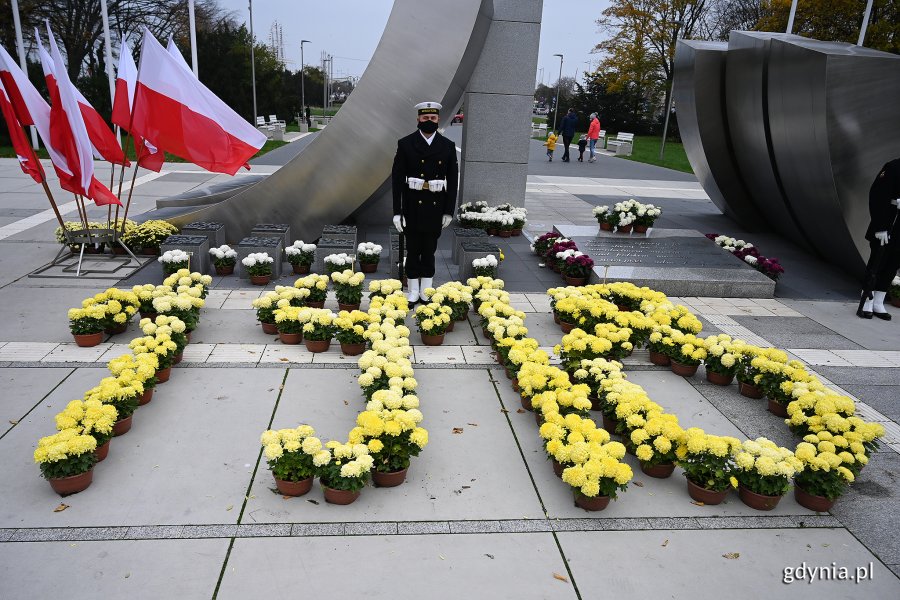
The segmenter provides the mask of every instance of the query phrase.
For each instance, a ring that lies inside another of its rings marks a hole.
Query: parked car
[[[456,114],[452,120],[452,124],[458,124],[456,123],[462,124],[464,120],[464,113],[460,112]]]

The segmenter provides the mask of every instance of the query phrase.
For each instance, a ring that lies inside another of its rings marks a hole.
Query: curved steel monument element
[[[300,154],[267,178],[225,198],[193,195],[160,201],[157,214],[180,226],[195,220],[224,222],[231,238],[249,231],[255,223],[290,223],[297,238],[316,239],[325,224],[340,223],[372,197],[386,190],[397,139],[415,130],[414,104],[425,99],[443,103],[442,125],[448,126],[478,66],[494,23],[526,21],[539,33],[540,0],[512,3],[501,0],[396,0],[381,40],[359,84],[330,123]],[[533,85],[533,67],[517,77],[526,79],[529,96]],[[536,63],[538,35],[534,36],[532,62]],[[518,53],[530,56],[532,48],[528,42]],[[522,135],[527,139],[528,131],[523,124]]]
[[[680,40],[676,53],[675,100],[679,113],[679,124],[688,157],[705,190],[721,210],[752,231],[764,224],[853,273],[861,273],[868,255],[868,244],[863,237],[868,223],[868,189],[882,165],[900,154],[900,56],[839,42],[822,42],[791,35],[754,32],[732,32],[728,45]]]

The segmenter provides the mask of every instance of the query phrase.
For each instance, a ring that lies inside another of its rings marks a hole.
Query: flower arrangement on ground
[[[336,441],[328,441],[326,448],[330,455],[326,462],[323,457],[318,461],[322,464],[318,467],[319,478],[324,488],[326,501],[341,504],[348,504],[354,501],[368,481],[370,472],[374,464],[374,460],[370,454],[367,444],[361,444],[340,443]],[[345,492],[345,494],[333,494],[332,491]]]
[[[334,321],[335,333],[335,337],[341,345],[342,353],[349,356],[354,356],[362,353],[365,348],[365,331],[371,321],[369,314],[358,310],[352,311],[340,311],[337,317]]]
[[[158,368],[156,376],[160,383],[164,382],[169,376],[164,372],[172,366],[177,349],[177,344],[168,336],[161,332],[154,336],[146,336],[133,339],[129,344],[129,346],[135,354],[148,353],[156,354],[158,359]]]
[[[741,344],[736,344],[731,337],[725,334],[707,336],[703,341],[707,354],[703,361],[707,374],[707,379],[720,385],[727,385],[731,383],[737,371],[739,364],[738,358]]]
[[[303,307],[296,307],[288,305],[281,308],[275,308],[273,312],[274,322],[282,342],[286,344],[299,344],[303,338],[304,328],[311,318],[311,313],[314,309]]]
[[[272,266],[275,260],[265,252],[259,253],[250,253],[247,257],[243,258],[241,262],[250,278],[251,282],[257,285],[265,285],[269,280],[272,274]]]
[[[635,455],[641,462],[642,470],[648,475],[661,478],[668,477],[673,472],[676,455],[676,446],[683,433],[676,415],[662,412],[649,414],[642,424],[630,428],[629,440],[635,449]],[[628,426],[632,424],[626,420]]]
[[[452,311],[452,316],[455,321],[464,320],[469,311],[473,299],[472,294],[472,288],[460,282],[448,282],[436,288],[428,288],[423,291],[430,301],[450,307]]]
[[[574,241],[563,237],[557,237],[543,255],[545,264],[555,270],[558,270],[560,266],[558,262],[557,256],[567,250],[577,251],[578,249]]]
[[[682,468],[687,479],[689,493],[693,499],[710,505],[722,503],[729,489],[738,487],[738,481],[734,474],[735,470],[734,455],[742,446],[741,441],[733,437],[712,435],[699,428],[689,428],[683,432],[675,451],[678,466]]]
[[[337,271],[343,271],[347,269],[353,270],[353,258],[345,253],[337,253],[335,254],[330,254],[324,258],[324,263],[327,273],[330,274]]]
[[[237,258],[237,252],[226,244],[216,248],[211,248],[209,252],[212,258],[217,274],[221,275],[225,275],[233,273]]]
[[[753,440],[744,441],[734,457],[737,470],[735,475],[740,484],[740,495],[745,504],[759,510],[772,510],[780,499],[789,490],[791,479],[805,467],[791,450],[782,447],[763,437]]]
[[[131,417],[139,405],[140,399],[144,391],[143,383],[132,373],[126,370],[118,376],[106,377],[101,380],[99,385],[85,392],[84,400],[96,401],[116,407],[118,422],[126,422],[123,433],[130,428],[130,423],[126,421]]]
[[[369,242],[363,242],[358,245],[357,250],[357,258],[359,261],[363,272],[375,272],[382,252],[382,246]]]
[[[181,269],[185,269],[189,268],[190,262],[190,255],[186,252],[179,249],[165,251],[157,260],[162,264],[164,274],[169,275],[174,273]]]
[[[562,237],[557,232],[547,232],[538,237],[530,246],[531,251],[539,257],[544,257],[548,251],[559,237]]]
[[[167,221],[159,220],[148,220],[125,232],[122,237],[123,242],[129,247],[135,249],[140,248],[144,254],[150,253],[154,254],[158,253],[161,244],[169,236],[178,233],[178,228]]]
[[[155,353],[141,353],[137,354],[125,354],[111,360],[106,365],[114,377],[124,376],[126,380],[132,377],[142,384],[144,391],[139,405],[149,402],[157,382],[155,375],[159,367],[159,359]]]
[[[477,258],[472,261],[472,265],[475,276],[492,277],[496,277],[496,270],[499,263],[497,259],[492,253],[484,257]]]
[[[405,322],[405,317],[409,309],[405,295],[401,293],[395,293],[385,297],[377,296],[370,298],[369,314],[378,314],[383,319],[390,319],[395,325],[402,326]]]
[[[826,431],[819,434],[810,434],[805,436],[795,449],[795,456],[803,465],[803,469],[795,477],[795,494],[798,502],[807,507],[820,512],[830,509],[833,502],[843,494],[855,479],[854,469],[858,463],[857,457],[847,450],[843,450],[833,443],[833,436]],[[811,505],[817,497],[826,501]]]
[[[39,465],[42,476],[48,480],[55,491],[63,496],[82,491],[91,484],[92,470],[97,461],[95,453],[97,442],[93,436],[80,433],[79,429],[72,428],[63,430],[53,435],[41,438],[34,453],[34,460]]]
[[[313,307],[322,308],[327,297],[329,277],[325,275],[312,274],[296,280],[294,286],[298,288],[306,289],[310,292],[306,301],[307,305]]]
[[[98,460],[104,460],[109,449],[108,445],[113,435],[113,428],[119,416],[114,405],[104,404],[98,400],[73,400],[67,404],[65,409],[56,415],[55,420],[57,431],[63,431],[69,429],[75,429],[79,434],[92,436],[96,442]]]
[[[289,496],[301,496],[311,489],[313,479],[318,468],[324,465],[331,457],[329,452],[323,448],[323,444],[315,435],[314,429],[307,425],[302,425],[292,429],[268,430],[261,435],[261,442],[268,465],[273,475],[279,492]]]
[[[423,342],[427,345],[440,345],[443,341],[443,337],[452,320],[453,309],[448,306],[438,304],[434,302],[429,302],[431,303],[418,305],[415,310],[415,318],[422,337]]]
[[[305,313],[301,313],[301,318],[306,317],[307,319],[303,326],[303,332],[304,342],[308,350],[312,352],[322,352],[327,351],[330,346],[330,342],[335,333],[334,320],[336,316],[332,311],[323,309],[310,309]]]
[[[602,205],[596,206],[592,209],[592,215],[597,221],[602,230],[611,230],[612,224],[609,222],[610,212],[608,205]]]
[[[567,283],[571,285],[583,285],[591,273],[594,266],[594,261],[589,256],[580,252],[576,252],[571,255],[566,257],[562,268],[562,272],[566,278]]]
[[[418,455],[428,442],[428,431],[418,425],[424,419],[419,407],[419,399],[413,394],[404,394],[400,391],[388,389],[375,392],[366,405],[366,410],[357,416],[357,426],[350,433],[350,440],[366,444],[374,462],[374,468],[377,473],[395,473],[404,472],[410,467],[410,459]]]
[[[83,308],[73,308],[68,310],[69,328],[79,346],[88,347],[95,346],[102,341],[102,334],[106,326],[107,318],[106,305],[100,304],[93,304]]]
[[[317,248],[316,244],[306,243],[301,240],[295,240],[293,244],[285,249],[288,262],[292,265],[294,273],[300,274],[304,274],[309,272],[310,267],[315,260],[315,252]]]
[[[342,271],[335,271],[331,273],[331,280],[334,285],[335,294],[339,304],[343,310],[351,310],[358,309],[361,301],[365,276],[362,272],[355,273],[350,269]]]
[[[370,298],[380,297],[384,298],[402,290],[403,285],[401,281],[396,279],[388,279],[384,280],[370,280],[368,289]]]
[[[206,304],[200,296],[202,291],[198,288],[193,288],[177,293],[169,291],[163,295],[156,296],[152,302],[153,312],[157,315],[168,315],[178,319],[184,323],[187,332],[193,331],[199,323],[200,309]],[[158,286],[156,292],[165,290],[168,286]]]
[[[771,279],[776,280],[784,273],[784,269],[777,258],[769,258],[762,255],[754,245],[741,239],[737,239],[724,235],[714,233],[710,233],[705,236],[709,239],[713,240],[716,244],[746,263],[767,276]]]

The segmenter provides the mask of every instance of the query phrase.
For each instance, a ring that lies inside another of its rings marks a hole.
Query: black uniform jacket
[[[443,215],[453,215],[455,211],[458,183],[458,166],[455,143],[436,132],[430,146],[423,138],[419,130],[399,140],[392,170],[393,215],[402,214],[406,223],[405,228],[410,231],[432,231],[436,233],[441,230]],[[446,178],[447,184],[445,190],[441,192],[409,189],[406,177],[420,178],[426,181]]]
[[[896,234],[900,236],[900,219],[898,219],[898,208],[891,201],[900,197],[900,159],[896,159],[885,164],[876,177],[870,189],[869,198],[869,203],[871,222],[866,233],[866,239],[872,241],[876,232],[888,231],[892,237]]]

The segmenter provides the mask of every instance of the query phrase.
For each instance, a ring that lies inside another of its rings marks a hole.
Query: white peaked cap
[[[425,102],[421,102],[414,106],[417,111],[422,111],[424,108],[428,112],[432,112],[441,110],[442,106],[439,102],[427,101]]]

